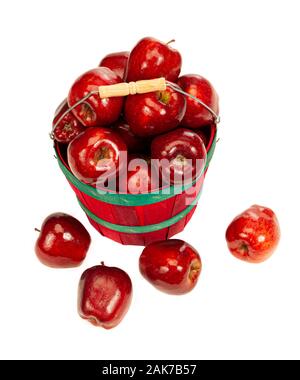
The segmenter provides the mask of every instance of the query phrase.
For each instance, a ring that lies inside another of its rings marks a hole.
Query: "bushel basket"
[[[179,189],[176,185],[150,193],[134,194],[119,193],[110,191],[99,191],[94,187],[81,182],[72,174],[67,161],[66,147],[62,144],[55,142],[54,147],[56,156],[59,166],[74,192],[81,207],[96,230],[104,236],[124,245],[139,245],[144,246],[154,241],[168,239],[182,231],[193,216],[202,190],[204,179],[215,149],[217,138],[217,128],[215,123],[209,129],[209,141],[207,147],[207,159],[205,168],[200,175],[194,182]],[[129,90],[127,94],[123,86],[123,95],[132,94]],[[103,89],[105,96],[107,96],[107,89]],[[115,91],[113,96],[121,95]]]

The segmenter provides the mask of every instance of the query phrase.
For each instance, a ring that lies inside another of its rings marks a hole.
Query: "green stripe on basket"
[[[78,180],[65,166],[60,159],[56,151],[57,160],[60,168],[69,182],[70,182],[80,191],[95,199],[109,204],[127,206],[140,206],[154,204],[171,198],[177,194],[181,194],[185,190],[187,190],[195,184],[197,180],[190,184],[183,187],[173,186],[166,189],[161,189],[155,192],[142,194],[123,194],[99,190]],[[211,147],[207,154],[207,161],[204,170],[207,169],[212,158],[215,149],[217,138],[217,134],[216,134]]]
[[[77,199],[81,207],[86,214],[94,221],[102,226],[114,231],[132,234],[139,234],[153,232],[169,227],[180,221],[182,219],[195,207],[201,195],[201,191],[197,197],[190,206],[189,206],[181,212],[169,219],[160,223],[150,225],[142,226],[131,226],[119,225],[108,222],[98,217],[94,214]]]

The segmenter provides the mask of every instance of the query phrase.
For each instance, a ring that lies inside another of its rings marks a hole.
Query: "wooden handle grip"
[[[100,98],[118,97],[123,96],[131,95],[140,94],[157,91],[164,91],[166,88],[166,83],[165,78],[156,78],[158,79],[147,80],[143,80],[135,82],[114,84],[114,85],[99,86],[99,94]]]

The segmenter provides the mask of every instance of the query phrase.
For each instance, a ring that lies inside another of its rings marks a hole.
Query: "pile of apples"
[[[69,144],[67,154],[69,167],[74,175],[84,183],[94,185],[99,177],[107,173],[112,176],[116,176],[131,165],[124,167],[127,163],[121,157],[121,152],[128,152],[128,163],[133,159],[140,158],[148,160],[153,159],[159,160],[166,159],[171,163],[171,184],[175,182],[174,178],[180,177],[182,169],[189,161],[193,178],[197,175],[195,165],[197,159],[203,159],[215,119],[213,113],[194,100],[176,91],[177,88],[197,98],[205,104],[217,115],[219,111],[218,96],[211,83],[200,75],[184,75],[180,77],[182,61],[180,53],[172,47],[173,41],[163,43],[153,38],[147,37],[139,41],[131,52],[121,52],[108,55],[102,59],[99,66],[81,75],[72,85],[67,98],[57,109],[53,123],[53,137],[58,143]],[[165,90],[122,97],[116,97],[101,99],[97,91],[99,86],[110,85],[125,82],[162,78],[163,76],[175,89],[168,86]],[[144,186],[139,188],[139,192],[150,192],[151,176],[150,169],[145,173],[139,173],[148,179],[143,181]],[[134,191],[134,181],[139,182],[135,170],[127,172],[126,177]],[[93,91],[96,92],[76,107],[76,103]],[[156,188],[160,188],[161,182],[158,178]],[[70,107],[74,107],[71,112],[65,114]]]
[[[165,91],[119,98],[100,99],[95,93],[82,104],[66,114],[67,110],[92,91],[103,85],[115,84],[124,81],[133,81],[163,77],[188,93],[198,98],[218,114],[218,96],[210,83],[205,79],[197,75],[186,75],[179,77],[181,66],[181,55],[169,45],[162,43],[152,38],[143,38],[130,53],[125,52],[108,55],[101,62],[99,67],[84,74],[76,80],[71,88],[67,99],[58,109],[54,119],[53,137],[59,143],[68,144],[68,162],[73,174],[83,182],[93,185],[97,179],[107,168],[108,162],[114,162],[119,170],[122,165],[119,152],[124,151],[135,157],[167,158],[172,161],[179,157],[181,163],[186,159],[197,159],[203,156],[210,132],[210,128],[215,121],[212,114],[206,108],[168,87]],[[78,293],[78,311],[80,316],[95,325],[110,329],[118,325],[125,315],[130,305],[132,296],[132,283],[129,275],[119,268],[106,266],[102,263],[85,271],[80,278]],[[196,285],[202,269],[202,261],[196,249],[182,240],[173,239],[152,243],[143,249],[139,259],[139,268],[142,276],[159,290],[169,294],[180,295],[190,292]],[[230,224],[226,232],[227,245],[231,253],[237,258],[250,263],[261,263],[272,255],[280,240],[280,228],[275,214],[270,208],[254,205],[239,215]],[[85,258],[91,242],[90,234],[79,221],[67,214],[57,213],[47,217],[42,225],[35,247],[36,255],[43,264],[56,268],[69,268],[79,266]],[[134,176],[128,176],[128,181],[138,182]],[[148,191],[147,180],[146,185],[142,190]],[[150,181],[148,170],[145,174]],[[178,169],[178,161],[173,171]]]
[[[108,329],[115,327],[120,323],[126,314],[131,304],[133,286],[129,275],[120,268],[106,266],[102,261],[101,265],[94,266],[86,270],[81,276],[78,289],[78,312],[80,316],[95,325]],[[178,239],[171,239],[164,241],[159,241],[149,244],[142,252],[139,259],[139,267],[141,275],[158,290],[173,295],[183,295],[194,289],[198,281],[202,268],[202,262],[198,251],[186,242]],[[274,252],[280,240],[280,229],[276,215],[270,208],[254,205],[233,219],[226,231],[226,238],[228,247],[233,256],[248,263],[261,263],[268,259]],[[53,268],[70,268],[79,266],[85,258],[91,242],[90,235],[83,225],[72,216],[61,213],[56,213],[47,217],[43,223],[35,247],[36,255],[43,264]]]

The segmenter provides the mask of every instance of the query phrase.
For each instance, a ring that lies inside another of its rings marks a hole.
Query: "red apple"
[[[171,47],[171,42],[166,44],[150,37],[146,37],[139,41],[130,54],[127,66],[127,71],[125,77],[127,82],[148,79],[153,79],[163,77],[172,82],[176,82],[180,73],[182,60],[179,52]]]
[[[97,126],[106,126],[111,124],[119,118],[122,109],[123,101],[123,97],[116,97],[101,99],[97,93],[93,94],[84,103],[78,106],[72,111],[78,120],[86,127]],[[99,67],[85,73],[76,80],[69,91],[68,100],[69,106],[73,106],[78,101],[92,91],[97,91],[99,86],[104,85],[109,85],[122,82],[121,78],[108,68],[104,67]]]
[[[147,165],[145,170],[144,166],[136,167],[136,169],[128,172],[127,183],[127,192],[130,194],[136,194],[147,193],[151,191],[151,170],[149,166],[150,165]]]
[[[177,83],[184,91],[198,98],[209,107],[210,107],[217,115],[219,111],[218,96],[215,90],[210,82],[201,76],[189,74],[180,77]],[[208,110],[191,98],[187,97],[187,105],[186,112],[183,119],[181,123],[182,126],[190,128],[198,128],[205,125],[214,123],[214,116]]]
[[[268,259],[274,252],[280,240],[280,227],[275,213],[270,209],[262,206],[254,205],[236,217],[231,223],[227,229],[226,234],[226,238],[229,250],[237,258],[250,263],[260,263]]]
[[[195,287],[201,272],[202,266],[200,257],[197,251],[189,244],[181,240],[173,239],[175,240],[160,241],[152,243],[145,248],[140,256],[139,263],[140,271],[144,278],[150,282],[153,286],[162,291],[170,294],[179,295],[187,293],[191,291]]]
[[[130,52],[122,51],[123,52],[118,52],[106,55],[101,61],[99,65],[99,66],[104,67],[106,67],[113,71],[122,79],[124,79],[124,76]]]
[[[153,136],[168,131],[177,127],[183,118],[186,108],[186,101],[184,96],[170,88],[163,91],[153,92],[128,96],[125,103],[125,118],[131,127],[134,134],[144,137]]]
[[[127,273],[120,269],[115,267],[108,267],[103,264],[88,269],[82,274],[79,285],[78,294],[78,311],[80,316],[84,319],[86,319],[94,325],[109,329],[113,328],[119,324],[129,309],[132,297],[132,284],[130,278]]]
[[[120,137],[109,128],[95,127],[93,128],[89,128],[70,143],[67,153],[69,166],[73,174],[80,180],[89,184],[95,184],[100,177],[103,176],[107,178],[117,175],[118,171],[122,169],[122,160],[120,160],[120,156],[121,152],[126,152],[126,145]]]
[[[72,112],[67,113],[57,125],[53,131],[53,135],[55,140],[62,143],[68,143],[72,140],[85,129],[81,123],[75,117]],[[68,109],[69,107],[66,98],[56,110],[53,122],[53,128],[57,122]]]
[[[209,141],[209,137],[205,130],[202,129],[204,128],[199,128],[201,129],[194,130],[194,131],[201,139],[206,148],[207,148]]]
[[[148,141],[139,137],[134,134],[130,126],[124,121],[120,120],[113,125],[113,130],[118,134],[119,134],[127,146],[128,152],[133,153],[139,152],[143,152],[147,151],[148,147]]]
[[[151,150],[151,158],[159,160],[161,161],[160,168],[163,178],[168,181],[169,178],[171,183],[182,183],[184,179],[189,180],[195,179],[201,172],[206,162],[206,149],[200,137],[194,132],[190,130],[181,128],[175,130],[159,136],[152,141]],[[170,165],[163,165],[163,160]]]
[[[85,228],[78,220],[71,216],[63,213],[54,213],[46,218],[41,228],[40,233],[35,246],[35,251],[37,256],[42,263],[48,266],[58,268],[67,268],[79,266],[85,258],[90,245],[91,239],[89,233]]]
[[[155,170],[151,168],[151,162],[150,158],[142,156],[135,155],[131,155],[128,159],[127,182],[127,192],[130,194],[136,194],[147,193],[158,189],[159,185],[159,178]]]

